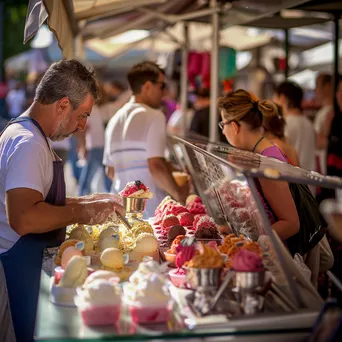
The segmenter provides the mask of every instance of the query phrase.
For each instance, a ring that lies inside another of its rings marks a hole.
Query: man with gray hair
[[[59,141],[84,128],[93,106],[98,97],[98,87],[93,73],[76,60],[65,60],[52,64],[38,85],[33,103],[28,110],[10,123],[0,135],[0,293],[6,293],[3,288],[7,285],[9,303],[16,339],[21,342],[32,341],[36,314],[43,252],[46,247],[58,246],[65,240],[65,227],[72,224],[103,224],[114,211],[125,212],[112,195],[100,194],[79,198],[66,198],[66,193],[63,170],[63,163],[50,147],[48,138],[54,141]],[[6,320],[0,316],[1,331],[7,331],[5,324],[10,325],[9,312]],[[0,298],[0,313],[4,311],[3,307],[8,303],[7,298]]]

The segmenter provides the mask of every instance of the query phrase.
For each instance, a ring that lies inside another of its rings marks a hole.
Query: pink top
[[[281,151],[276,145],[267,148],[260,154],[267,157],[268,157],[277,159],[284,162],[288,162],[286,158]],[[271,224],[275,223],[276,221],[275,215],[265,199],[262,193],[262,190],[259,182],[256,182],[257,188],[261,199],[263,203],[264,208],[269,219]]]
[[[267,148],[261,153],[264,156],[274,158],[284,162],[288,162],[287,161],[286,157],[285,157],[280,149],[275,145],[272,146]]]

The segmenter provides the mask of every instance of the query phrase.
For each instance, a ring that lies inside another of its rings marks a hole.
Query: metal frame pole
[[[286,80],[289,76],[289,51],[290,47],[289,38],[289,29],[286,29],[284,30],[285,34],[285,39],[284,43],[285,51],[285,73],[284,71],[285,78]]]
[[[217,126],[218,122],[217,101],[219,89],[219,26],[219,12],[212,13],[212,37],[211,60],[211,69],[210,88],[211,86],[210,95],[210,115],[209,136],[209,140],[213,142],[217,141],[218,137],[218,130]],[[217,0],[211,0],[210,4],[212,9],[217,7]]]
[[[339,21],[341,13],[335,13],[334,16],[334,40],[333,44],[334,48],[333,55],[333,91],[335,113],[338,107],[337,108],[336,96],[335,96],[337,89],[338,85],[339,67]]]
[[[189,34],[189,30],[188,23],[184,22],[183,27],[184,43],[182,44],[181,51],[182,60],[181,69],[181,86],[180,90],[181,94],[180,93],[181,101],[181,107],[183,118],[183,123],[181,129],[182,136],[186,136],[188,129],[187,117],[188,97],[188,56]]]
[[[86,21],[85,20],[81,20],[80,22],[79,20],[79,31],[74,40],[75,48],[75,57],[79,60],[84,61],[86,58],[85,51],[85,47],[83,33],[83,29],[86,23]]]
[[[4,81],[4,56],[3,51],[4,47],[4,32],[3,34],[4,28],[4,1],[0,0],[0,83]]]

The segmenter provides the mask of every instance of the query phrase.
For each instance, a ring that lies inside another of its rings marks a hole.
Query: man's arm
[[[103,223],[114,210],[117,210],[124,214],[123,208],[116,202],[112,200],[99,200],[80,203],[67,204],[66,206],[56,206],[45,203],[42,194],[36,190],[25,188],[16,188],[6,192],[6,209],[8,221],[12,229],[20,235],[25,235],[29,233],[42,233],[46,232],[75,223],[86,224],[96,224]]]
[[[180,202],[184,203],[188,194],[189,190],[188,183],[183,187],[179,187],[176,183],[170,171],[169,164],[164,158],[158,157],[148,159],[149,170],[154,180],[158,186],[160,188],[172,196],[176,200]]]

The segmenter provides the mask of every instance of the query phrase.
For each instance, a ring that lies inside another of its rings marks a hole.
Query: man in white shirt
[[[303,90],[296,84],[288,81],[279,85],[274,94],[274,102],[282,106],[283,110],[283,114],[286,122],[285,131],[285,135],[289,141],[295,148],[298,154],[300,167],[307,170],[315,170],[315,132],[312,123],[302,114],[301,105],[303,97]]]
[[[98,88],[93,73],[76,60],[64,60],[51,65],[38,85],[33,103],[23,114],[9,124],[0,135],[0,265],[0,293],[8,293],[8,298],[0,298],[0,322],[10,322],[7,314],[7,320],[3,320],[3,304],[9,302],[17,342],[32,342],[33,337],[44,248],[58,246],[65,240],[65,227],[76,223],[83,224],[102,224],[117,209],[124,215],[123,209],[110,194],[89,196],[81,198],[66,198],[66,190],[63,171],[63,164],[51,148],[49,140],[56,141],[62,140],[79,130],[83,130],[94,104],[98,97]],[[0,330],[7,328],[1,325]],[[3,290],[7,284],[7,291]]]
[[[152,217],[156,208],[167,192],[177,201],[184,202],[188,193],[188,184],[181,188],[175,183],[168,164],[164,157],[166,145],[166,119],[163,113],[159,110],[166,85],[164,72],[154,62],[143,62],[132,67],[128,74],[128,81],[134,96],[111,118],[106,129],[105,136],[104,164],[107,170],[107,174],[113,181],[112,190],[117,193],[124,188],[127,182],[138,180],[142,181],[154,194],[153,199],[148,200],[145,217]]]
[[[329,115],[333,110],[333,98],[332,79],[331,75],[327,74],[319,74],[316,80],[316,84],[315,93],[317,102],[321,105],[320,109],[316,114],[314,122],[314,127],[316,135],[316,153],[317,171],[322,174],[326,174],[327,143],[327,138],[324,133],[324,128]]]

